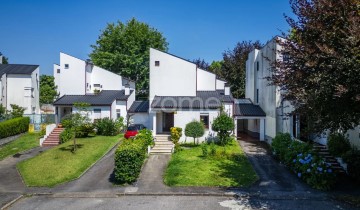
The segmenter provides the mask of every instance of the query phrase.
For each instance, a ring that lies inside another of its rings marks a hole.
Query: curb
[[[1,210],[3,210],[7,209],[13,205],[15,203],[24,197],[24,195],[21,195],[19,196],[3,206],[2,208],[1,206]]]

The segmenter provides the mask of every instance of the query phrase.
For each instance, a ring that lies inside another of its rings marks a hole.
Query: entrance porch
[[[153,136],[155,136],[161,134],[170,134],[170,128],[173,127],[174,127],[174,112],[158,111],[160,112],[155,112],[151,114],[152,123],[153,127]]]

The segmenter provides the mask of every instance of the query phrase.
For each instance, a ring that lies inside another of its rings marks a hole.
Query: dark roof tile
[[[129,110],[128,109],[128,113],[147,113],[149,109],[149,101],[134,101]]]
[[[0,76],[2,76],[4,74],[30,74],[40,66],[36,65],[32,65],[14,64],[0,64]]]

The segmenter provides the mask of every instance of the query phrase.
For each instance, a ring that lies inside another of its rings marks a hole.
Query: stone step
[[[151,150],[150,154],[170,154],[173,152],[170,150]]]
[[[170,141],[155,141],[155,144],[164,145],[172,145],[174,144]]]

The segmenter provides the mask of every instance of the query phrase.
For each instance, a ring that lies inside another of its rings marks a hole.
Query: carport
[[[266,114],[259,105],[254,105],[250,99],[235,99],[234,104],[234,115],[235,131],[234,131],[237,137],[240,132],[250,135],[250,136],[259,138],[260,142],[265,140],[265,126]]]

